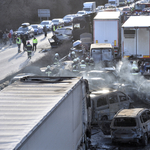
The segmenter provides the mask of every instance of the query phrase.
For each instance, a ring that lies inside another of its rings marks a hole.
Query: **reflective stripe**
[[[17,38],[16,41],[17,44],[21,44],[21,39],[20,38]],[[18,40],[19,39],[19,42]]]
[[[33,43],[36,44],[38,43],[37,39],[33,39]]]
[[[81,64],[80,67],[82,68],[86,68],[86,65],[85,64]]]

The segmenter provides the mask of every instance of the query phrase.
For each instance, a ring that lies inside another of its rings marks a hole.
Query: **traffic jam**
[[[53,54],[50,58],[52,62],[44,66],[40,66],[40,74],[32,74],[32,72],[25,72],[30,76],[37,76],[39,75],[51,77],[82,77],[89,82],[88,83],[90,97],[87,102],[88,106],[90,109],[90,127],[88,137],[88,143],[87,150],[142,150],[150,149],[150,144],[149,140],[150,134],[150,71],[150,1],[148,0],[139,1],[123,0],[108,0],[107,4],[96,7],[96,2],[87,2],[83,3],[83,10],[78,11],[76,14],[69,14],[61,18],[55,18],[51,20],[44,20],[39,24],[35,24],[23,23],[14,33],[14,37],[22,36],[21,39],[25,36],[26,40],[29,40],[34,37],[38,37],[39,34],[45,34],[50,33],[53,35],[48,40]],[[71,45],[63,55],[60,49],[64,47],[64,45]],[[13,83],[21,77],[18,75],[13,78],[9,84]],[[25,44],[23,50],[27,50]],[[16,39],[14,38],[13,42],[15,43]],[[47,29],[43,30],[44,26]]]

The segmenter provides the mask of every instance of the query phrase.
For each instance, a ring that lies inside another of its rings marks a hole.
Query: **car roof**
[[[112,88],[105,88],[97,91],[93,91],[91,92],[90,97],[95,98],[96,98],[102,95],[105,96],[103,95],[108,95],[117,93],[121,93],[119,92],[126,94],[124,92],[116,90]]]
[[[30,26],[30,23],[22,23],[21,26]]]
[[[147,109],[145,108],[134,108],[132,109],[124,109],[118,112],[115,116],[115,118],[122,117],[135,117],[140,113],[145,110]]]
[[[44,20],[41,22],[51,22],[53,20]]]

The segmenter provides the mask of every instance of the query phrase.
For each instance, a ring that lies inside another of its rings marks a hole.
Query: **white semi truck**
[[[149,26],[150,28],[150,21],[149,23],[150,16],[131,16],[122,26],[122,57],[135,57],[141,59],[146,59],[146,60],[150,59],[150,31]],[[140,23],[139,21],[140,19]]]
[[[94,13],[96,12],[96,2],[87,2],[83,3],[83,10],[85,10],[87,14]]]
[[[19,80],[14,82],[8,86],[4,89],[0,91],[0,149],[3,150],[71,150],[86,149],[87,145],[87,137],[90,130],[89,108],[88,101],[88,85],[86,81],[81,78],[58,77],[47,77],[27,76],[29,77],[24,77]]]
[[[118,7],[119,5],[119,0],[108,0],[108,4],[109,3],[113,6]]]
[[[114,49],[115,56],[116,56],[120,55],[121,39],[121,16],[119,11],[103,11],[105,12],[100,12],[94,17],[93,24],[93,42],[96,43],[108,43],[112,45]]]

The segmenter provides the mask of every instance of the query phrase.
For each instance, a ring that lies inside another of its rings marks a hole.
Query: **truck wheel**
[[[148,138],[146,132],[143,136],[142,141],[142,145],[147,146],[148,144]]]

